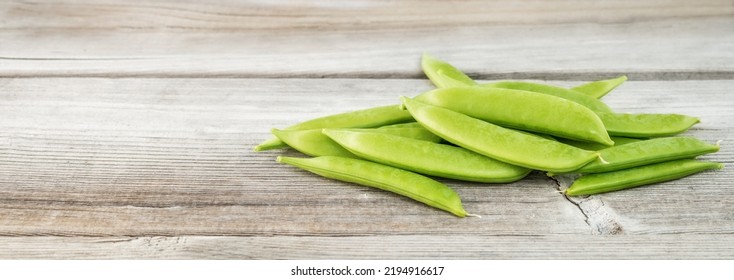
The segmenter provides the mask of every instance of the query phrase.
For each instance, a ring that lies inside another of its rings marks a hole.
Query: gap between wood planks
[[[380,79],[427,79],[422,72],[346,72],[336,73],[332,72],[286,73],[257,73],[230,71],[208,72],[187,72],[162,71],[143,73],[130,71],[126,72],[74,70],[66,71],[40,70],[33,73],[16,73],[0,72],[0,78],[126,78],[155,79],[176,78],[201,79],[219,78],[242,79]],[[547,80],[570,81],[588,81],[606,79],[623,75],[627,75],[629,81],[669,81],[692,80],[734,80],[734,71],[618,71],[603,71],[599,72],[589,71],[582,72],[512,72],[482,73],[466,72],[466,74],[476,80]],[[98,59],[74,58],[62,59],[48,58],[0,57],[0,61],[5,60],[39,60],[44,61],[67,60],[71,61],[78,60],[89,60],[112,61],[137,60],[133,58],[102,58]]]
[[[0,73],[0,78],[124,78],[155,79],[176,78],[199,79],[224,78],[233,79],[427,79],[423,73],[302,73],[280,74],[234,73],[171,73],[167,72],[155,73],[119,73],[115,72],[91,73],[84,73],[64,72],[66,73],[4,74]],[[630,81],[670,81],[693,80],[734,80],[734,71],[674,71],[672,72],[594,72],[572,73],[535,72],[479,74],[468,72],[469,76],[477,80],[546,80],[569,81],[588,81],[606,79],[623,75],[627,75]]]

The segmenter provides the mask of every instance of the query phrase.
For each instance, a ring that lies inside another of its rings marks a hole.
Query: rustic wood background
[[[485,259],[512,258],[573,259],[644,258],[703,259],[734,258],[734,166],[648,187],[581,198],[568,198],[557,192],[567,181],[556,182],[537,172],[514,184],[484,185],[444,180],[462,196],[466,209],[484,218],[457,218],[390,193],[325,179],[273,161],[278,154],[297,155],[291,150],[254,153],[252,147],[268,137],[269,129],[324,115],[398,102],[399,95],[413,95],[432,88],[418,66],[421,53],[429,52],[452,63],[480,80],[529,79],[567,86],[626,73],[631,80],[603,99],[618,111],[683,113],[700,117],[702,122],[686,133],[710,142],[724,140],[720,152],[702,158],[732,164],[734,121],[734,1],[688,1],[382,1],[134,1],[3,1],[0,5],[0,258],[142,259],[374,259]]]

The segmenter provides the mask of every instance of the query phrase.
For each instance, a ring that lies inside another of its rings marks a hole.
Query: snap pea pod
[[[581,149],[593,151],[597,151],[609,148],[611,147],[605,145],[594,143],[586,142],[571,140],[563,138],[557,138],[558,141]],[[621,137],[617,136],[613,136],[609,137],[615,142],[613,147],[615,147],[635,142],[642,141],[642,139],[634,138]],[[603,156],[602,154],[602,158],[607,159]]]
[[[526,176],[531,170],[496,160],[459,147],[391,135],[382,133],[359,131],[348,129],[324,129],[323,133],[359,157],[372,161],[427,175],[468,181],[492,183],[505,183],[519,180]]]
[[[411,116],[397,105],[383,106],[322,117],[303,122],[286,128],[286,130],[298,130],[324,128],[364,128],[377,127],[385,125],[413,121]],[[288,146],[276,137],[265,141],[255,147],[254,151],[262,151],[287,147]]]
[[[379,127],[379,129],[401,128],[423,128],[423,126],[418,123],[414,121],[412,122],[401,123],[395,124],[387,125]]]
[[[616,136],[645,138],[650,137],[656,137],[671,136],[685,131],[700,121],[699,119],[695,117],[677,114],[631,114],[607,113],[597,112],[605,127],[609,135]]]
[[[403,104],[416,120],[433,133],[450,142],[467,149],[489,157],[515,165],[533,169],[561,173],[575,170],[598,157],[599,153],[584,150],[552,140],[502,127],[443,108],[407,98],[402,96]]]
[[[483,84],[482,87],[495,87],[525,90],[549,94],[570,100],[583,105],[595,112],[601,120],[606,128],[610,136],[636,137],[640,138],[670,136],[683,132],[700,121],[694,117],[676,114],[624,114],[612,112],[610,108],[600,101],[580,93],[562,88],[547,85],[524,82],[508,81],[489,84]]]
[[[623,75],[613,79],[601,80],[588,83],[584,84],[571,88],[571,90],[583,93],[589,96],[597,99],[601,98],[619,86],[627,80],[627,76]]]
[[[421,63],[424,74],[439,88],[473,86],[478,86],[478,83],[456,68],[447,62],[438,59],[428,54],[424,54]],[[613,79],[593,81],[570,89],[587,95],[593,98],[599,99],[626,81],[627,77],[624,75]]]
[[[722,169],[723,163],[699,161],[691,159],[682,159],[632,168],[617,171],[584,175],[577,179],[564,193],[569,196],[588,195],[627,189],[644,185],[668,181],[685,177],[705,170]]]
[[[543,84],[519,81],[503,81],[487,84],[481,84],[480,87],[497,88],[502,88],[537,92],[555,96],[570,100],[580,104],[596,112],[612,112],[612,110],[603,102],[593,97],[587,96],[586,94],[574,91],[569,89]]]
[[[314,156],[337,156],[359,158],[322,133],[322,129],[294,130],[283,130],[273,129],[272,133],[289,146],[307,155]],[[440,142],[442,139],[421,126],[417,127],[412,126],[394,126],[369,129],[352,129],[356,131],[373,131],[384,134],[388,134],[434,142]]]
[[[352,129],[358,131],[365,131],[367,132],[372,131],[387,134],[395,135],[415,139],[438,143],[444,140],[426,129],[422,126],[416,122],[411,123],[407,123],[404,125],[395,125],[385,126],[377,128],[367,129]]]
[[[311,156],[337,156],[355,158],[359,158],[329,138],[320,131],[323,129],[293,130],[284,130],[272,129],[271,132],[279,139],[289,146],[302,153]]]
[[[475,86],[477,83],[455,67],[424,52],[421,62],[421,66],[425,74],[437,88],[464,86]]]
[[[593,142],[609,146],[614,144],[607,133],[603,123],[593,111],[577,103],[555,96],[534,92],[501,88],[466,87],[462,88],[448,88],[438,89],[426,92],[414,98],[419,101],[451,110],[501,126],[536,132],[576,140]]]
[[[474,216],[466,212],[462,205],[460,197],[454,190],[439,182],[424,176],[408,171],[376,163],[358,159],[330,156],[325,156],[313,158],[299,158],[279,156],[276,160],[277,162],[289,164],[327,178],[364,185],[377,188],[411,198],[425,204],[451,213],[459,217]]]
[[[719,146],[704,142],[695,138],[687,137],[666,137],[664,138],[657,138],[630,143],[626,145],[610,147],[599,151],[605,162],[597,160],[593,161],[576,171],[580,173],[593,173],[608,172],[656,163],[681,159],[686,159],[693,158],[700,155],[719,151]]]

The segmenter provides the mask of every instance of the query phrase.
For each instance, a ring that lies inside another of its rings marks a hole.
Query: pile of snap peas
[[[520,180],[534,170],[543,171],[549,176],[564,174],[581,174],[564,193],[569,196],[591,195],[677,179],[703,171],[724,168],[721,163],[696,160],[697,156],[717,152],[720,144],[711,144],[692,137],[675,136],[699,122],[699,118],[677,114],[624,114],[615,112],[600,99],[627,80],[626,76],[591,82],[570,89],[526,81],[508,81],[480,84],[453,66],[425,53],[420,61],[424,73],[437,88],[411,98],[401,97],[401,103],[322,117],[270,132],[275,136],[254,147],[258,151],[290,147],[312,157],[277,157],[277,162],[289,164],[328,178],[374,187],[402,195],[460,217],[475,216],[466,212],[457,193],[446,185],[431,178],[436,177],[487,183],[506,183]]]

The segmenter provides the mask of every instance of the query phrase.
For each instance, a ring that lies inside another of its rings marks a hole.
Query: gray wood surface
[[[22,256],[26,258],[138,259],[259,259],[393,259],[397,256],[407,259],[646,259],[731,259],[731,252],[723,249],[730,248],[733,241],[732,235],[709,236],[698,234],[604,236],[592,235],[572,235],[498,236],[478,234],[464,235],[409,234],[401,235],[320,237],[308,236],[185,236],[167,237],[163,236],[127,237],[82,237],[74,238],[52,237],[0,237],[2,249],[0,256],[7,258]]]
[[[633,74],[632,79],[729,79],[734,77],[734,35],[734,4],[729,0],[689,1],[683,0],[661,1],[532,1],[525,3],[510,1],[346,1],[289,1],[274,3],[270,1],[225,1],[207,4],[196,1],[114,1],[104,0],[55,3],[17,1],[0,3],[0,76],[194,77],[211,76],[248,77],[422,78],[417,58],[426,51],[448,60],[475,76],[487,78],[526,78],[590,80],[620,73]]]
[[[712,143],[722,139],[721,151],[701,158],[732,165],[734,67],[734,4],[730,1],[563,1],[526,3],[467,1],[459,4],[437,1],[268,2],[224,1],[214,4],[174,1],[155,2],[74,1],[62,3],[14,1],[0,3],[0,140],[0,258],[87,258],[340,259],[422,259],[575,258],[590,259],[641,258],[705,259],[734,258],[734,172],[731,167],[652,186],[581,198],[568,198],[557,192],[570,182],[553,180],[538,172],[517,183],[489,185],[443,180],[460,194],[468,211],[483,217],[461,219],[387,192],[321,178],[274,161],[276,155],[299,155],[291,150],[252,152],[252,147],[269,136],[269,130],[323,115],[398,102],[399,95],[413,96],[432,87],[419,70],[420,53],[428,50],[480,79],[534,79],[566,87],[626,72],[631,80],[603,99],[616,111],[681,113],[700,117],[702,122],[686,133]]]

